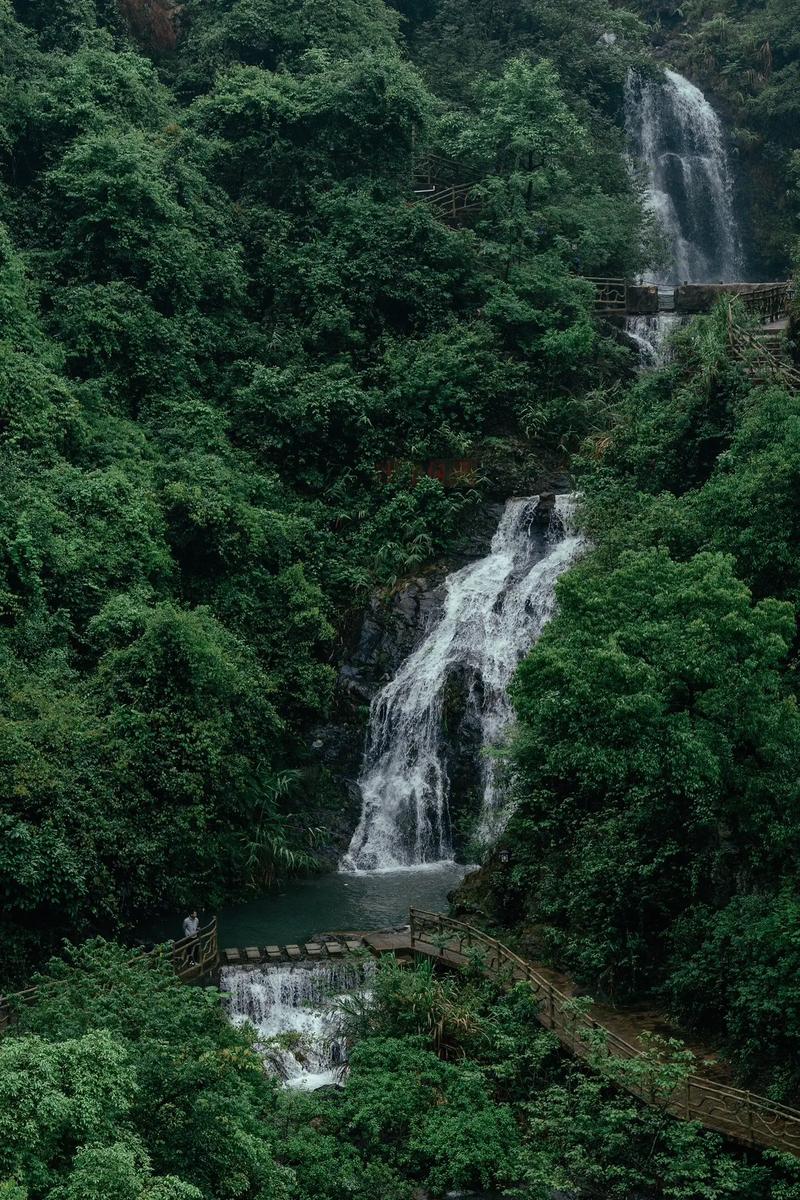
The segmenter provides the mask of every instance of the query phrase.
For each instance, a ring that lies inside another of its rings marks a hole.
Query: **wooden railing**
[[[562,1044],[579,1058],[596,1060],[598,1054],[616,1060],[645,1059],[642,1051],[575,1007],[575,1002],[560,991],[532,966],[494,938],[470,926],[437,913],[414,909],[410,910],[411,944],[416,953],[455,964],[476,961],[484,974],[511,985],[520,981],[529,985],[538,1003],[538,1021],[554,1033]],[[743,1090],[723,1085],[696,1075],[689,1075],[666,1095],[640,1074],[617,1077],[617,1082],[646,1103],[664,1108],[679,1119],[696,1122],[747,1145],[778,1149],[800,1157],[800,1111]]]
[[[150,962],[154,965],[164,962],[169,962],[180,979],[186,982],[201,978],[217,967],[219,956],[218,949],[217,920],[215,916],[209,923],[200,929],[195,937],[186,937],[133,956],[127,962],[128,967]],[[21,991],[0,997],[0,1034],[12,1023],[19,1009],[36,1002],[44,992],[60,986],[62,980],[54,979]]]
[[[623,278],[584,277],[589,282],[593,284],[595,289],[594,310],[598,313],[615,313],[626,314],[628,305],[628,281]]]
[[[742,363],[746,371],[762,382],[773,382],[790,390],[800,390],[800,370],[780,352],[776,353],[772,343],[766,339],[780,338],[778,331],[756,331],[745,328],[737,318],[733,302],[729,302],[727,312],[728,338],[731,355]]]
[[[794,293],[792,280],[761,287],[755,287],[739,292],[738,297],[749,312],[759,315],[764,323],[768,323],[780,320],[789,315]]]
[[[452,185],[426,193],[419,193],[421,198],[441,216],[446,219],[457,219],[470,213],[479,211],[482,206],[482,199],[475,194],[475,184],[470,183]]]
[[[451,185],[460,180],[464,182],[477,182],[468,169],[460,162],[432,152],[427,152],[415,157],[412,166],[413,189],[418,192],[433,192],[438,190],[444,185]]]

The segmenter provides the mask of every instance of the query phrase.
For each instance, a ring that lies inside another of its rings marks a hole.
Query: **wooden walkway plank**
[[[437,913],[412,909],[409,942],[415,953],[442,962],[458,965],[483,957],[483,974],[510,983],[527,981],[539,1003],[537,1017],[543,1026],[553,1031],[565,1047],[581,1059],[593,1059],[596,1051],[593,1035],[595,1031],[603,1032],[605,1050],[610,1058],[624,1060],[644,1057],[640,1046],[618,1034],[607,1022],[589,1014],[574,1014],[570,994],[555,986],[543,970],[525,961],[507,947],[480,930]],[[678,1118],[698,1122],[745,1145],[778,1149],[800,1157],[800,1111],[707,1077],[690,1075],[678,1085],[670,1097],[656,1099],[644,1087],[618,1080],[619,1084],[647,1103],[662,1107]]]

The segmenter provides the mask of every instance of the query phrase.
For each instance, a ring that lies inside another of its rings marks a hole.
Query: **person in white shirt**
[[[188,916],[183,920],[183,931],[185,937],[192,937],[197,935],[199,928],[199,920],[196,910],[192,910]]]
[[[185,938],[191,938],[195,940],[189,944],[188,949],[189,954],[192,961],[197,962],[198,958],[198,945],[197,938],[200,924],[196,910],[192,910],[183,922],[183,932]]]

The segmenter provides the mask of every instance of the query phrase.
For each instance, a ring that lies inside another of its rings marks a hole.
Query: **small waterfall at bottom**
[[[625,332],[639,351],[639,366],[643,371],[650,370],[666,365],[670,361],[672,350],[670,342],[671,334],[683,321],[682,315],[667,311],[650,315],[629,316],[625,320]]]
[[[227,1011],[234,1025],[252,1024],[260,1037],[256,1045],[268,1069],[288,1086],[303,1090],[311,1090],[340,1081],[346,1070],[347,1052],[342,1027],[343,1014],[341,1004],[345,997],[358,993],[367,995],[374,962],[325,961],[260,967],[225,967],[220,974],[220,990],[227,995]]]
[[[545,536],[536,530],[540,497],[509,499],[487,556],[448,576],[442,616],[372,702],[366,748],[361,774],[362,816],[340,868],[345,871],[389,871],[451,861],[453,853],[449,808],[450,787],[444,741],[448,682],[456,675],[465,681],[468,711],[485,749],[496,744],[513,717],[506,691],[520,659],[531,648],[554,611],[556,581],[578,556],[584,542],[571,528],[575,497],[557,495]],[[502,826],[504,801],[492,761],[486,758],[481,769],[482,809],[477,837],[489,842]]]

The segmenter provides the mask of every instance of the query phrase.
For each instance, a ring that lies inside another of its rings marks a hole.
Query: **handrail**
[[[794,286],[792,280],[766,285],[757,285],[740,291],[736,294],[748,311],[761,314],[768,322],[775,321],[789,315],[791,303],[794,297]]]
[[[776,382],[784,384],[788,388],[800,390],[800,370],[774,353],[758,336],[737,322],[732,300],[728,302],[727,314],[728,334],[729,345],[732,355],[747,366],[756,369],[760,367],[767,373],[775,377]]]
[[[469,960],[468,951],[477,947],[488,951],[481,968],[485,976],[496,977],[510,969],[512,981],[529,983],[539,1004],[537,1018],[544,1027],[553,1031],[560,1041],[578,1057],[587,1058],[597,1052],[597,1039],[590,1038],[592,1033],[602,1033],[602,1048],[610,1059],[643,1059],[644,1052],[604,1026],[589,1014],[576,1012],[574,1003],[531,965],[494,938],[471,926],[438,913],[412,908],[410,914],[411,945],[414,952],[436,957]],[[690,1074],[667,1096],[659,1096],[653,1087],[622,1079],[621,1085],[647,1103],[661,1107],[680,1119],[694,1121],[743,1143],[782,1150],[800,1157],[800,1111],[747,1091]],[[432,934],[436,940],[432,944],[423,934]],[[445,934],[452,935],[445,944]]]
[[[477,185],[473,183],[461,183],[447,186],[438,190],[421,195],[421,200],[443,216],[455,217],[468,212],[478,211],[481,207],[483,202],[481,197],[474,197],[470,200],[470,194]]]
[[[219,961],[218,946],[217,917],[213,917],[197,934],[179,939],[140,953],[127,960],[125,965],[130,967],[147,962],[153,964],[170,960],[178,978],[185,981],[200,978],[215,968]],[[53,979],[17,992],[0,997],[0,1035],[12,1022],[18,1009],[37,1002],[41,992],[62,983],[62,979]]]
[[[412,177],[414,181],[423,181],[428,184],[441,183],[452,183],[453,178],[467,181],[473,183],[478,181],[475,176],[470,177],[470,173],[461,162],[431,151],[428,151],[412,159]]]
[[[581,277],[594,286],[593,308],[596,313],[625,313],[628,309],[628,289],[630,285],[628,280],[624,278],[583,276]]]

